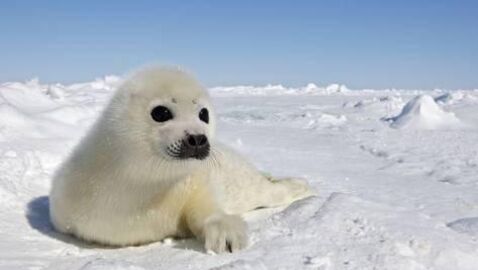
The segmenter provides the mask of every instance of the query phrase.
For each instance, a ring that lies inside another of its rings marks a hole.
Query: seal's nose
[[[188,135],[186,139],[186,144],[188,147],[195,148],[200,148],[205,146],[208,144],[208,140],[206,136],[201,134],[199,135]]]
[[[202,134],[198,134],[194,135],[190,134],[186,136],[187,137],[183,140],[183,144],[184,148],[181,157],[184,158],[191,158],[203,159],[207,157],[209,153],[210,146],[208,140],[206,136]]]

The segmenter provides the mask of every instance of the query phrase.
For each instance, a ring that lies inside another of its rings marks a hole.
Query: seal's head
[[[142,151],[147,151],[163,160],[170,161],[194,161],[207,159],[211,150],[211,141],[214,135],[215,121],[209,97],[204,88],[190,75],[183,71],[176,69],[159,68],[155,67],[143,70],[135,74],[124,82],[111,104],[111,110],[126,108],[123,112],[118,111],[121,117],[114,116],[115,121],[121,121],[115,124],[120,127],[122,135],[128,137],[123,143]],[[116,106],[119,102],[123,104]]]

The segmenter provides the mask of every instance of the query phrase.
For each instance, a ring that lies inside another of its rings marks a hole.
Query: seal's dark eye
[[[151,117],[157,122],[164,122],[172,119],[173,117],[172,113],[171,112],[167,107],[163,106],[158,106],[154,108],[153,108],[151,112]]]
[[[207,109],[206,108],[202,108],[199,113],[199,119],[204,122],[207,123],[209,123],[209,114]]]

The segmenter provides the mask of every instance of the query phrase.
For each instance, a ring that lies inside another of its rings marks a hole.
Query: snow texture
[[[339,84],[322,87],[312,84],[299,88],[269,85],[264,87],[243,86],[233,87],[210,88],[219,118],[218,133],[220,139],[248,157],[262,170],[278,176],[296,176],[306,178],[319,195],[295,203],[284,209],[262,209],[248,214],[250,246],[235,254],[212,255],[207,253],[200,242],[193,239],[170,239],[144,246],[112,249],[85,243],[54,231],[48,219],[48,195],[52,174],[97,117],[122,78],[108,76],[88,83],[70,85],[42,84],[36,79],[23,83],[4,83],[0,85],[0,237],[0,269],[50,269],[87,270],[110,269],[131,270],[154,269],[472,269],[478,269],[478,143],[478,90],[445,91],[397,90],[351,90]]]

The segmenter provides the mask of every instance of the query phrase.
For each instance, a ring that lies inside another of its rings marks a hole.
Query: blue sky
[[[478,88],[478,1],[408,0],[394,1],[366,0],[344,1],[339,0],[295,1],[102,1],[7,1],[0,2],[0,81],[23,80],[38,76],[41,81],[67,83],[91,80],[106,74],[123,74],[145,64],[154,63],[180,65],[194,72],[208,86],[224,85],[280,83],[291,86],[303,85],[308,82],[315,82],[321,85],[336,82],[347,84],[351,88]]]

